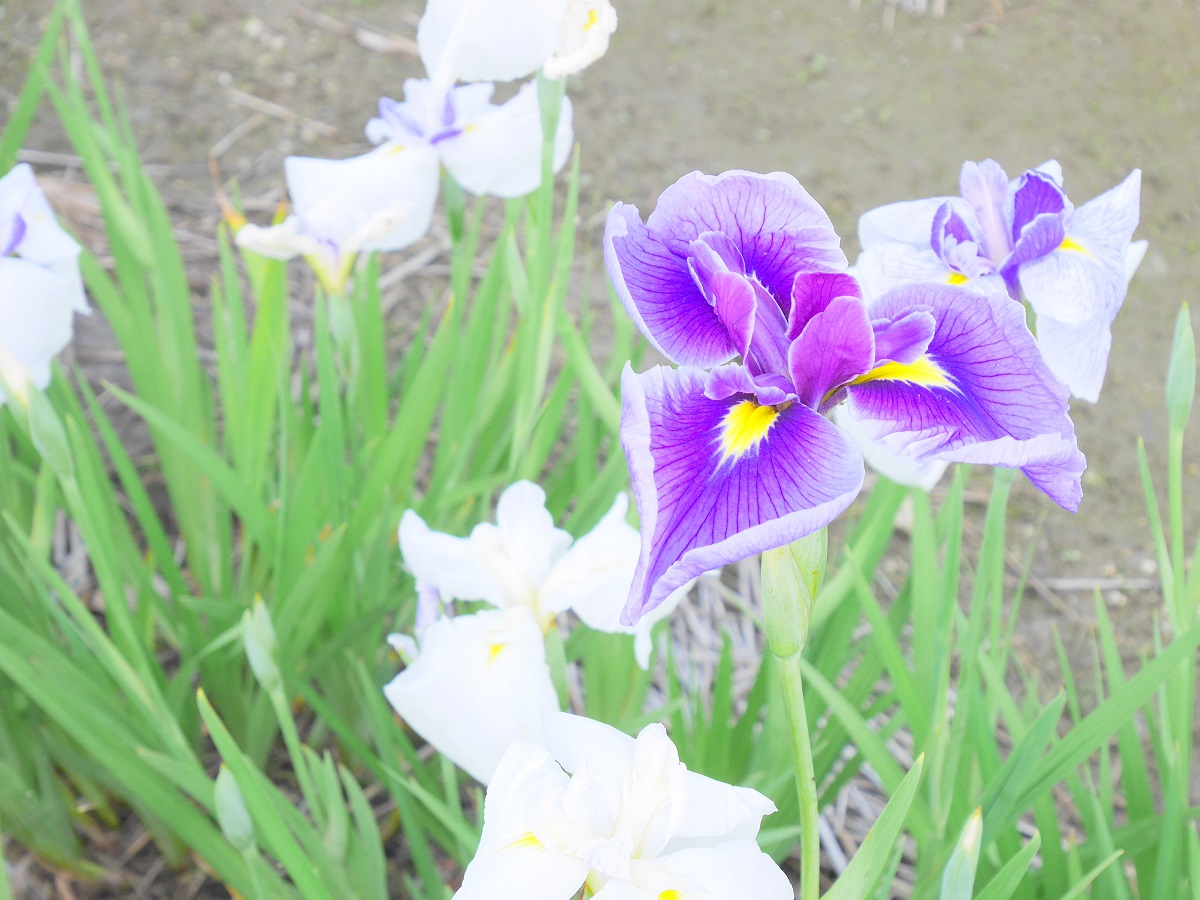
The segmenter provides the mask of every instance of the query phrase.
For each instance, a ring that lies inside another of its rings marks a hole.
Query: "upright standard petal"
[[[694,368],[671,369],[659,367],[637,376],[627,365],[622,379],[623,413],[621,433],[641,517],[642,550],[623,618],[633,623],[691,579],[714,568],[793,541],[827,524],[849,505],[862,486],[862,459],[856,447],[827,420],[798,402],[780,410],[737,395],[715,402],[704,395],[706,373]]]
[[[935,318],[935,331],[924,356],[910,364],[888,363],[857,379],[848,388],[851,411],[865,426],[873,439],[883,439],[892,451],[922,460],[938,459],[1018,467],[1058,504],[1074,512],[1081,497],[1080,477],[1085,466],[1068,414],[1067,391],[1049,372],[1025,323],[1023,307],[1004,295],[982,296],[951,286],[915,285],[892,291],[871,306],[873,317],[900,319],[915,307],[926,307]]]
[[[960,192],[972,209],[979,224],[984,253],[998,268],[1012,250],[1012,239],[1006,207],[1009,201],[1009,184],[1007,176],[1002,167],[992,159],[979,162],[965,161],[960,172]]]
[[[636,207],[618,202],[608,216],[604,239],[605,264],[611,281],[627,313],[650,343],[667,358],[679,364],[709,367],[727,362],[738,353],[725,327],[693,278],[686,251],[679,253],[643,223]]]
[[[507,81],[528,76],[540,69],[556,50],[569,0],[429,0],[418,27],[417,38],[419,54],[429,75],[442,90],[459,81]]]
[[[529,82],[513,98],[499,106],[492,106],[460,132],[439,142],[437,146],[443,163],[459,184],[470,193],[508,198],[523,196],[536,189],[541,182],[542,126],[536,86]],[[555,138],[553,169],[558,172],[569,157],[573,139],[571,102],[563,97]]]
[[[874,337],[865,304],[857,297],[838,297],[823,310],[810,318],[789,348],[788,364],[799,402],[812,409],[820,411],[824,402],[842,385],[872,368],[875,354]]]
[[[755,278],[782,305],[785,317],[794,279],[798,272],[844,271],[847,264],[839,239],[826,212],[790,174],[779,172],[763,174],[734,170],[711,176],[696,171],[684,176],[664,191],[645,225],[675,253],[686,257],[687,244],[705,232],[721,232],[741,251],[747,274]]]
[[[505,751],[517,740],[537,740],[540,736],[542,710],[557,709],[557,698],[545,658],[545,644],[540,626],[527,610],[491,610],[440,620],[425,631],[417,658],[383,689],[393,708],[418,734],[480,782],[487,784]]]
[[[545,493],[539,486],[527,481],[518,481],[504,490],[497,503],[496,524],[482,523],[473,529],[470,541],[506,585],[510,603],[517,602],[530,606],[538,615],[551,617],[557,610],[544,607],[539,596],[543,585],[558,560],[571,544],[571,535],[554,525],[553,518],[545,506]]]

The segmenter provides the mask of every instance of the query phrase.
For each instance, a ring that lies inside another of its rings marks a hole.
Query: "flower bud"
[[[276,661],[276,638],[269,612],[259,597],[251,609],[244,613],[242,621],[242,634],[245,651],[254,675],[265,690],[271,691],[282,685],[282,676]]]

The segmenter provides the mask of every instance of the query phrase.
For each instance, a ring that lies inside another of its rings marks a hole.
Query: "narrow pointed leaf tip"
[[[1172,345],[1166,385],[1166,395],[1170,426],[1173,431],[1182,433],[1186,428],[1195,394],[1196,380],[1196,365],[1195,342],[1188,304],[1184,302],[1177,317]]]

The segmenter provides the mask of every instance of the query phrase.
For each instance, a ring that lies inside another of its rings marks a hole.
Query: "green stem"
[[[801,878],[799,900],[815,900],[819,895],[820,853],[819,832],[819,812],[815,773],[804,698],[800,661],[802,654],[798,652],[786,658],[776,657],[791,735],[799,802],[801,834]]]
[[[791,738],[800,811],[802,865],[799,900],[816,900],[819,895],[820,879],[819,809],[814,765],[803,693],[801,658],[808,634],[812,610],[824,572],[827,555],[827,532],[822,529],[790,545],[768,551],[762,555],[762,597],[765,628],[771,650],[777,662]]]

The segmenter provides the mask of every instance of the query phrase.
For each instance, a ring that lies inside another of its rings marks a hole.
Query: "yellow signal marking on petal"
[[[739,458],[756,447],[766,436],[779,414],[774,407],[761,405],[751,400],[745,400],[730,408],[721,425],[720,448],[723,462],[731,457]]]
[[[1066,237],[1057,249],[1074,251],[1086,254],[1090,254],[1087,248],[1070,237]]]
[[[535,847],[543,847],[542,843],[532,832],[528,832],[511,842],[506,849],[526,848]]]
[[[683,900],[683,894],[676,890],[670,889],[661,892],[658,897],[658,900]]]
[[[598,23],[598,12],[594,9],[588,9],[587,18],[583,28],[584,31],[588,31]]]
[[[490,665],[495,662],[499,655],[505,650],[508,645],[505,643],[496,643],[489,646],[488,664]]]
[[[928,356],[922,356],[913,362],[907,364],[890,361],[878,366],[850,382],[851,385],[859,385],[878,380],[899,381],[922,386],[954,387],[949,378]]]
[[[951,272],[946,279],[946,283],[953,285],[960,285],[965,284],[968,280],[967,276],[959,272]]]

